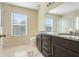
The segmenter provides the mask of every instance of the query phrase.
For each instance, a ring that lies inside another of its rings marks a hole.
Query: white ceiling
[[[61,15],[71,12],[78,10],[79,10],[79,2],[66,2],[61,5],[49,11],[48,13],[56,14]]]
[[[48,3],[49,2],[6,2],[6,4],[9,4],[18,6],[31,9],[36,10],[38,10],[40,6],[41,6]]]

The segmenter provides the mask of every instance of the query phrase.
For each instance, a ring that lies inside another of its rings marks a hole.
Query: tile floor
[[[12,46],[4,47],[3,50],[3,57],[43,57],[43,56],[38,50],[35,45],[27,44],[21,44],[23,45]]]

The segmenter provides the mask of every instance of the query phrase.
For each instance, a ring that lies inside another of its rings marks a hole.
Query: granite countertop
[[[79,36],[69,35],[60,35],[55,33],[49,32],[45,32],[42,34],[47,34],[59,37],[66,38],[70,40],[79,41]]]

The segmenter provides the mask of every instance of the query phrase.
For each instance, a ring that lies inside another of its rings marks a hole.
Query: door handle
[[[2,37],[6,37],[6,35],[0,35],[0,39]]]

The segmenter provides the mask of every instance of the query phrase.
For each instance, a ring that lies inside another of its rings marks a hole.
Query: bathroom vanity
[[[36,45],[39,51],[46,57],[79,57],[79,37],[78,36],[64,35],[59,35],[57,34],[55,35],[51,33],[40,33],[38,34],[37,34],[36,38],[37,36],[36,41]],[[40,34],[40,36],[38,35]]]

